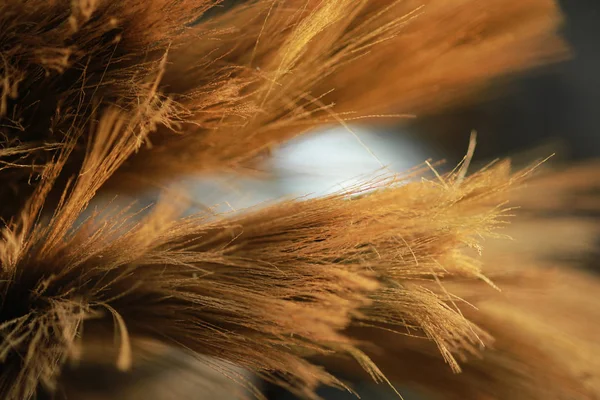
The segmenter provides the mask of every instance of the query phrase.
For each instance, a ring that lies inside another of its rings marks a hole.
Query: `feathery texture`
[[[0,0],[0,216],[3,220],[0,244],[0,397],[11,400],[32,398],[42,391],[54,391],[66,361],[85,360],[99,345],[119,370],[130,370],[143,343],[179,348],[261,397],[238,368],[246,369],[305,398],[316,398],[315,389],[322,384],[351,390],[315,360],[335,355],[350,357],[377,381],[388,381],[370,357],[367,343],[382,344],[378,335],[363,337],[355,332],[387,329],[409,334],[406,347],[425,363],[435,358],[448,371],[460,372],[460,362],[478,354],[496,338],[500,351],[461,376],[469,385],[454,392],[480,397],[499,387],[532,389],[551,374],[524,374],[520,365],[537,359],[560,361],[560,354],[537,346],[540,326],[508,331],[501,324],[517,316],[507,304],[475,313],[463,310],[458,295],[470,300],[480,282],[493,291],[477,257],[483,238],[493,237],[507,217],[506,192],[530,171],[510,175],[508,163],[498,163],[468,177],[465,164],[449,174],[406,183],[407,176],[385,177],[327,197],[283,202],[233,215],[203,214],[182,218],[186,205],[166,199],[149,208],[89,207],[99,191],[134,190],[191,174],[244,169],[271,146],[320,125],[387,112],[423,112],[445,106],[454,98],[463,99],[493,78],[564,56],[564,48],[554,32],[560,18],[552,0],[490,1],[483,6],[471,0],[386,1],[380,0],[252,1],[210,18],[200,18],[219,1]],[[576,387],[576,374],[557,372],[555,382],[565,382],[566,396],[592,394]]]
[[[184,174],[243,169],[272,146],[319,125],[341,122],[384,112],[409,114],[434,109],[463,93],[470,93],[492,78],[562,57],[565,48],[554,33],[561,18],[552,0],[500,1],[487,2],[485,7],[470,0],[412,2],[385,0],[264,0],[245,3],[212,18],[197,19],[219,2],[206,0],[99,1],[39,1],[3,0],[0,4],[0,50],[0,176],[7,183],[0,193],[0,217],[7,219],[18,212],[20,204],[13,199],[28,196],[43,172],[45,164],[57,155],[66,137],[79,136],[66,167],[69,175],[78,171],[89,140],[88,133],[108,108],[115,107],[132,115],[145,114],[146,122],[139,128],[144,150],[126,164],[113,180],[121,189],[161,184]]]
[[[40,383],[50,388],[65,359],[81,352],[76,340],[81,334],[106,336],[113,324],[120,340],[116,365],[123,370],[131,367],[131,341],[137,337],[150,338],[245,367],[306,397],[313,397],[313,390],[320,384],[345,386],[305,356],[339,352],[353,355],[377,380],[384,377],[343,330],[352,325],[387,323],[399,325],[436,342],[445,360],[458,370],[454,355],[478,351],[488,337],[449,305],[445,293],[420,284],[450,277],[485,280],[476,262],[462,253],[462,248],[477,246],[477,236],[488,235],[500,220],[504,209],[496,207],[503,190],[521,175],[511,179],[504,163],[466,179],[462,168],[444,180],[423,181],[397,186],[393,180],[359,187],[351,192],[318,199],[283,203],[227,219],[209,220],[206,215],[177,219],[181,209],[175,204],[160,203],[138,222],[125,212],[97,211],[80,223],[81,214],[95,193],[137,146],[137,127],[125,124],[118,113],[112,112],[101,118],[78,177],[71,181],[49,220],[42,215],[46,195],[69,155],[67,150],[46,170],[46,177],[22,214],[4,230],[2,247],[3,337],[2,353],[4,362],[1,391],[4,398],[29,398]]]
[[[494,338],[492,345],[478,357],[473,357],[461,364],[462,374],[452,374],[440,360],[432,344],[408,337],[399,337],[387,331],[370,329],[353,330],[352,336],[378,345],[367,352],[390,380],[417,388],[430,398],[451,399],[595,399],[600,395],[600,365],[595,355],[600,350],[596,339],[600,331],[596,322],[600,316],[600,303],[595,295],[600,288],[600,282],[594,272],[574,268],[585,266],[585,255],[594,256],[599,235],[598,212],[600,205],[597,188],[598,164],[594,162],[564,169],[546,171],[511,193],[511,201],[522,203],[518,218],[504,230],[514,241],[488,241],[482,258],[487,276],[501,288],[501,292],[490,290],[489,285],[470,281],[445,281],[444,288],[462,301],[456,301],[463,315]],[[347,363],[334,363],[337,368],[349,372]]]

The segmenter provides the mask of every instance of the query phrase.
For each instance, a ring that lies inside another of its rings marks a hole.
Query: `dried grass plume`
[[[511,172],[508,161],[495,163],[474,174],[467,174],[468,158],[447,175],[426,167],[403,176],[385,176],[328,197],[280,202],[238,214],[214,215],[209,212],[183,217],[187,204],[166,198],[147,208],[122,208],[115,201],[102,208],[89,206],[98,193],[135,194],[177,178],[210,172],[243,171],[255,167],[271,147],[319,125],[426,112],[469,98],[494,78],[565,57],[565,47],[555,33],[561,18],[552,0],[490,0],[484,6],[472,0],[387,1],[383,0],[258,0],[216,13],[219,1],[191,0],[66,1],[0,0],[0,218],[0,398],[12,400],[30,399],[46,392],[58,397],[69,391],[68,380],[60,380],[64,366],[97,357],[123,371],[130,371],[138,355],[153,349],[178,348],[260,397],[240,367],[307,399],[317,399],[316,390],[321,384],[353,390],[326,367],[334,357],[351,358],[375,380],[392,385],[373,349],[388,344],[435,372],[465,372],[451,385],[452,395],[479,398],[497,388],[531,391],[541,382],[573,394],[592,397],[598,386],[578,381],[576,360],[556,377],[532,360],[562,362],[556,348],[537,344],[545,329],[524,315],[523,330],[504,329],[505,318],[517,318],[509,303],[495,304],[496,295],[477,295],[497,288],[480,263],[483,241],[498,237],[512,211],[505,201],[531,170]],[[562,341],[564,351],[587,349],[591,335],[581,338],[582,346]],[[414,380],[412,365],[395,381]],[[394,331],[394,341],[386,342],[377,335]],[[471,311],[464,301],[482,304],[480,312]],[[535,374],[523,373],[522,363],[533,365]],[[496,337],[498,352],[488,352]],[[480,365],[469,360],[484,355]],[[426,381],[428,389],[442,388]]]

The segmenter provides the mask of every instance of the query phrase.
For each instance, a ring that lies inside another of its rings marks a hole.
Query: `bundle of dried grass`
[[[464,165],[447,176],[401,185],[406,177],[387,177],[326,198],[287,202],[233,216],[196,215],[181,219],[185,205],[162,202],[147,210],[110,208],[89,210],[90,201],[110,184],[138,182],[144,185],[188,173],[242,167],[268,147],[316,125],[359,117],[392,105],[405,112],[443,105],[448,97],[425,103],[433,84],[445,93],[468,93],[493,76],[531,66],[563,53],[554,31],[558,18],[553,2],[534,0],[519,3],[495,1],[485,10],[468,1],[428,1],[422,6],[409,2],[325,0],[321,1],[255,1],[208,20],[197,20],[215,1],[38,1],[0,0],[0,75],[1,161],[0,216],[5,220],[0,245],[0,363],[0,394],[7,399],[29,399],[42,390],[53,391],[65,361],[83,359],[97,346],[111,347],[111,332],[117,335],[113,362],[121,370],[131,369],[136,348],[148,340],[188,351],[238,383],[251,387],[237,368],[243,367],[306,398],[314,398],[319,384],[351,389],[311,358],[336,354],[351,356],[376,380],[388,380],[363,350],[363,342],[352,330],[373,327],[405,330],[433,345],[454,371],[460,370],[457,360],[482,351],[492,337],[468,319],[442,281],[488,282],[471,253],[506,220],[505,192],[527,173],[510,174],[506,163],[501,163],[468,177]],[[356,65],[376,66],[391,55],[399,62],[372,78],[373,89],[361,86]],[[392,89],[408,93],[400,102],[391,97],[389,80],[402,72]],[[433,60],[453,65],[442,76]],[[482,63],[475,68],[462,68],[476,60]],[[504,384],[514,388],[511,373]]]
[[[20,217],[5,229],[1,251],[3,271],[3,356],[2,393],[5,398],[28,398],[34,394],[39,382],[50,387],[64,360],[83,351],[76,343],[85,321],[85,336],[102,338],[114,323],[120,338],[117,366],[127,370],[131,364],[131,342],[135,337],[152,338],[249,369],[304,396],[311,398],[318,384],[345,386],[326,371],[306,360],[306,356],[340,352],[352,355],[379,380],[384,377],[343,330],[354,324],[394,323],[414,330],[435,341],[448,362],[457,369],[453,354],[477,351],[488,337],[447,304],[445,296],[420,284],[422,280],[434,282],[444,277],[484,279],[476,262],[461,253],[461,247],[476,246],[475,235],[488,235],[504,211],[496,205],[495,196],[512,182],[504,165],[465,179],[463,169],[444,182],[428,181],[395,187],[393,180],[357,188],[352,192],[318,199],[272,205],[264,210],[212,222],[204,215],[177,220],[181,208],[161,203],[139,222],[121,212],[110,214],[95,213],[78,226],[74,225],[94,194],[136,147],[136,133],[112,112],[101,120],[78,178],[70,184],[50,219],[40,220],[46,197],[69,155],[67,150],[48,169],[44,180]]]

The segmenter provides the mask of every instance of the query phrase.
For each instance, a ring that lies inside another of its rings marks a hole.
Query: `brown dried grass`
[[[494,337],[493,344],[478,357],[472,357],[461,364],[461,374],[452,374],[440,360],[430,343],[410,338],[401,338],[383,330],[368,330],[354,331],[352,335],[377,344],[378,348],[367,352],[390,380],[403,386],[417,388],[432,399],[571,399],[597,399],[600,392],[599,365],[596,355],[599,350],[597,341],[600,304],[593,293],[597,293],[599,286],[598,277],[576,271],[536,266],[521,263],[522,271],[496,280],[503,290],[497,294],[472,282],[445,285],[448,291],[475,305],[477,310],[463,307],[464,316]],[[337,371],[348,369],[348,363],[337,363]]]
[[[205,363],[241,384],[249,385],[236,369],[242,367],[309,399],[318,385],[347,386],[311,358],[343,354],[355,359],[376,381],[388,380],[365,352],[363,338],[352,332],[383,326],[406,333],[420,344],[431,343],[452,370],[460,371],[459,361],[481,352],[493,336],[512,339],[515,332],[502,330],[488,313],[470,315],[459,306],[457,294],[470,298],[456,281],[489,283],[475,253],[507,218],[506,192],[529,171],[511,175],[507,163],[499,163],[469,177],[464,166],[449,174],[402,185],[404,177],[386,177],[325,198],[284,202],[240,215],[215,217],[209,213],[180,218],[185,205],[164,201],[146,210],[112,208],[90,209],[90,200],[109,183],[151,183],[189,173],[241,168],[267,148],[317,125],[369,115],[369,107],[425,110],[445,105],[449,95],[469,93],[493,76],[525,68],[564,53],[553,32],[559,19],[552,1],[494,2],[484,10],[467,1],[428,1],[421,10],[410,2],[328,0],[300,2],[256,1],[192,27],[186,27],[214,1],[5,1],[0,2],[0,72],[1,164],[0,214],[5,220],[0,243],[0,363],[0,397],[7,399],[31,399],[41,388],[52,390],[66,360],[84,359],[96,340],[110,346],[111,331],[116,335],[114,366],[125,371],[132,367],[137,342],[148,339],[204,356]],[[489,365],[491,381],[517,388],[523,378],[518,365],[504,363],[505,357],[522,363],[520,347],[510,347]],[[357,67],[376,68],[384,58],[392,61],[377,74],[366,74],[374,88],[365,89]],[[431,100],[431,84],[446,94]],[[442,76],[439,60],[451,66]],[[396,92],[407,92],[404,101],[396,101]],[[477,382],[466,389],[478,391]]]
[[[449,399],[596,399],[600,394],[600,365],[596,356],[599,350],[597,339],[599,331],[600,302],[595,294],[600,290],[596,261],[592,271],[580,269],[585,255],[593,256],[600,233],[598,221],[600,202],[598,195],[598,162],[593,162],[566,168],[550,168],[510,193],[511,201],[523,204],[516,219],[502,231],[515,240],[509,241],[487,241],[481,261],[485,264],[485,273],[502,291],[490,290],[489,285],[467,280],[444,281],[445,289],[462,300],[457,302],[464,316],[494,338],[489,347],[477,357],[470,357],[461,364],[462,373],[453,375],[440,360],[435,347],[429,342],[399,336],[382,329],[352,329],[352,336],[377,345],[364,348],[389,379],[401,385],[417,388],[430,398]],[[335,370],[357,373],[348,363],[334,362]]]
[[[477,247],[477,237],[490,235],[505,211],[495,206],[504,189],[521,176],[510,178],[505,163],[465,179],[462,169],[445,178],[397,186],[395,180],[385,180],[356,188],[351,192],[318,199],[283,203],[235,217],[210,221],[206,214],[180,219],[181,206],[159,203],[139,222],[125,212],[97,212],[76,225],[81,214],[100,187],[139,145],[138,127],[127,123],[114,111],[101,118],[77,179],[71,181],[50,218],[42,218],[45,199],[68,158],[74,140],[46,170],[46,177],[18,219],[5,228],[0,252],[3,267],[2,350],[4,365],[0,389],[4,398],[29,398],[41,383],[49,388],[65,360],[82,352],[76,343],[86,325],[85,335],[106,337],[106,328],[114,325],[120,341],[116,366],[127,370],[131,364],[131,340],[143,336],[245,367],[305,397],[313,397],[314,389],[322,384],[344,387],[343,383],[304,357],[342,352],[353,356],[377,379],[386,379],[343,330],[353,325],[387,323],[399,325],[434,341],[451,367],[458,369],[454,356],[478,351],[489,338],[447,303],[445,291],[427,288],[422,282],[435,282],[447,278],[484,279],[477,262],[463,254],[462,248]]]

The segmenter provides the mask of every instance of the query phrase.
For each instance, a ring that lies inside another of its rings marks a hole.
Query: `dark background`
[[[559,2],[566,17],[562,32],[572,49],[574,55],[569,61],[533,71],[501,88],[502,94],[495,99],[461,109],[450,110],[441,115],[433,116],[415,124],[414,129],[442,154],[464,155],[471,129],[477,130],[479,138],[477,149],[477,157],[494,158],[553,142],[559,157],[566,160],[595,157],[600,156],[600,0],[564,0]]]

